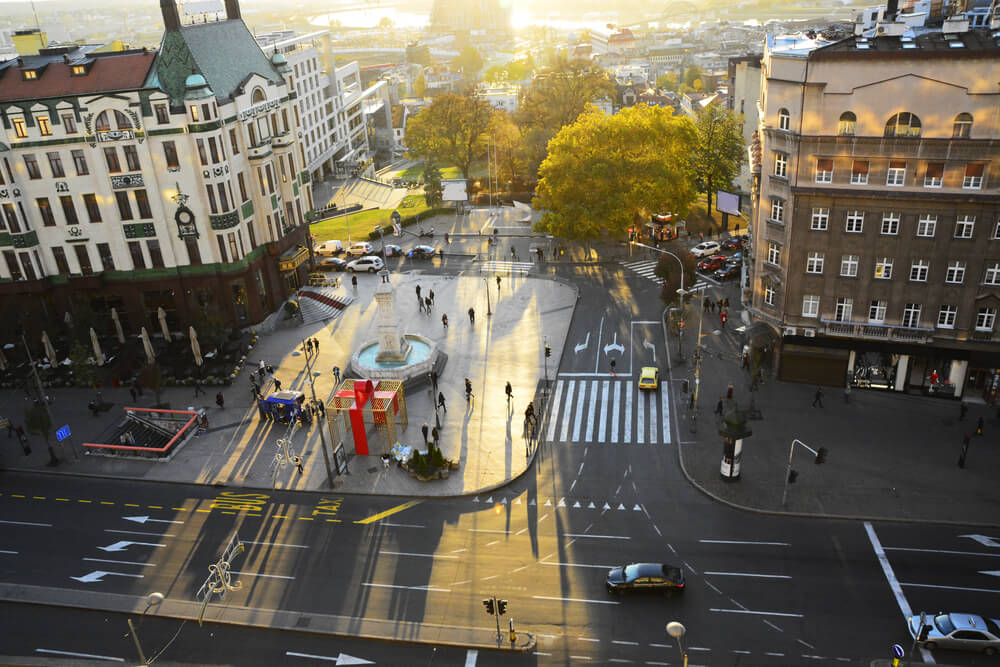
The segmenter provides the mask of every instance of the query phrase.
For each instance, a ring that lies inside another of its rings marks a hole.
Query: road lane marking
[[[650,395],[649,404],[649,440],[650,444],[655,444],[658,439],[658,434],[657,405],[656,394],[654,393]]]
[[[155,567],[155,564],[135,562],[117,560],[103,559],[97,558],[85,557],[81,559],[85,561],[118,564],[134,565],[144,567]]]
[[[612,417],[610,437],[610,442],[615,445],[618,441],[619,418],[620,412],[621,386],[622,386],[620,382],[614,382],[614,396],[612,404]]]
[[[987,589],[967,587],[950,586],[912,583],[900,583],[901,586],[924,588],[942,589],[949,590],[955,590],[971,592],[1000,593],[1000,589]]]
[[[508,535],[509,531],[505,530],[495,529],[468,529],[469,532],[474,532],[494,534],[501,534]]]
[[[597,420],[596,417],[597,401],[599,390],[599,386],[598,381],[590,381],[590,401],[588,411],[588,416],[585,437],[585,442],[593,442],[593,437],[594,425]]]
[[[669,392],[661,389],[661,397],[662,409],[661,413],[663,433],[663,444],[670,444],[671,440],[670,435],[670,417],[668,395]]]
[[[384,511],[361,520],[355,521],[354,524],[368,524],[373,523],[381,519],[405,510],[417,505],[424,501],[417,499],[419,500],[412,500]]]
[[[590,564],[570,563],[564,562],[540,561],[538,562],[542,565],[558,566],[567,567],[579,567],[609,570],[616,566],[613,566]]]
[[[558,418],[560,404],[563,384],[563,380],[557,380],[555,388],[552,398],[551,407],[548,412],[548,421],[546,435],[546,440],[550,442],[554,440]]]
[[[242,544],[248,544],[266,546],[274,546],[292,548],[308,549],[311,548],[307,545],[303,545],[283,543],[279,543],[259,541],[255,541],[241,540]]]
[[[608,539],[629,540],[632,539],[628,536],[614,536],[608,535],[586,534],[564,534],[563,537],[580,538],[587,538]]]
[[[8,550],[0,550],[0,554],[2,554],[16,555],[20,552]]]
[[[720,544],[743,545],[779,546],[790,546],[790,543],[780,542],[766,542],[744,541],[716,540],[700,539],[699,543]]]
[[[105,532],[110,532],[120,534],[126,534],[146,536],[155,537],[174,537],[174,534],[165,534],[145,532],[124,530],[109,529],[105,529]]]
[[[402,552],[380,550],[379,553],[386,555],[408,556],[417,557],[436,558],[445,559],[457,559],[458,556],[429,554],[424,553]]]
[[[609,398],[610,382],[604,379],[601,384],[601,393],[602,397],[601,404],[599,429],[598,442],[602,443],[606,442],[607,422]]]
[[[614,644],[630,646],[639,646],[638,642],[631,641],[617,640],[612,640],[611,643]]]
[[[578,636],[577,640],[580,641],[599,643],[601,640],[597,638],[579,637]]]
[[[231,574],[264,578],[272,578],[290,580],[294,580],[295,576],[277,575],[259,573],[255,573],[240,571],[231,571]]]
[[[410,528],[426,528],[425,524],[410,524],[394,523],[390,522],[380,521],[377,525],[393,527]]]
[[[726,576],[753,577],[758,578],[785,579],[791,579],[791,576],[785,575],[777,575],[753,573],[721,572],[723,571],[707,571],[702,573],[703,575]]]
[[[31,526],[40,527],[53,527],[53,524],[47,523],[29,522],[25,522],[5,520],[0,520],[0,524],[15,525]]]
[[[763,618],[763,622],[767,625],[776,630],[780,632],[784,632],[781,628],[777,626],[768,620]]]
[[[336,657],[302,653],[290,651],[286,651],[286,656],[307,658],[321,660],[330,662],[334,662],[338,665],[352,665],[375,664],[374,662],[343,653],[339,653]]]
[[[415,590],[431,592],[436,592],[451,593],[450,589],[435,588],[430,586],[410,586],[372,583],[362,583],[361,586],[384,588]]]
[[[636,444],[644,444],[645,438],[645,431],[644,410],[646,402],[646,393],[642,391],[638,391],[636,397]]]
[[[571,414],[574,393],[576,382],[574,379],[567,382],[566,399],[562,423],[562,427],[560,433],[560,441],[567,442],[569,431],[569,422]]]
[[[584,381],[580,381],[576,407],[576,418],[574,424],[572,438],[572,442],[579,442],[582,422],[584,414],[585,393],[588,386],[588,383]]]
[[[631,437],[632,403],[632,386],[629,382],[625,387],[624,419],[623,432],[623,442],[627,443]]]
[[[721,613],[729,613],[755,615],[785,617],[798,618],[802,618],[803,614],[763,611],[759,611],[740,609],[729,609],[711,608],[710,611]]]
[[[894,547],[883,547],[884,551],[906,551],[930,553],[937,553],[951,555],[985,556],[990,557],[1000,557],[1000,553],[980,552],[972,552],[945,550],[940,550],[916,548]]]
[[[117,657],[83,653],[41,648],[36,648],[35,651],[39,653],[58,655],[91,659],[120,662],[125,663],[124,659]]]
[[[621,603],[617,601],[599,600],[595,600],[575,598],[544,596],[534,595],[533,598],[537,599],[555,601],[588,603],[602,604],[617,605]]]
[[[468,649],[466,655],[465,667],[475,667],[477,660],[478,654],[478,650]]]

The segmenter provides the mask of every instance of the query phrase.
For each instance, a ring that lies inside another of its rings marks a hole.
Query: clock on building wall
[[[172,198],[178,205],[174,218],[178,228],[178,235],[180,239],[193,238],[199,238],[199,233],[197,229],[195,215],[186,205],[189,196],[182,193],[177,183],[177,192]]]

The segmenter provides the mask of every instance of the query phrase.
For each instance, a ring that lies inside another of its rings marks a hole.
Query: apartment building
[[[813,34],[780,38],[768,35],[763,59],[758,128],[759,160],[755,166],[752,261],[744,296],[754,320],[750,336],[772,335],[762,349],[772,350],[782,379],[838,386],[850,385],[993,401],[1000,379],[1000,348],[996,322],[1000,304],[1000,115],[1000,34],[970,27],[965,16],[949,17],[941,27],[917,27],[898,17],[892,2],[882,19],[872,26],[858,25],[854,36],[830,43]]]
[[[4,134],[0,151],[0,301],[5,313],[17,313],[18,322],[5,321],[2,326],[40,328],[78,310],[91,311],[102,326],[111,326],[110,311],[115,307],[126,332],[136,335],[142,325],[154,329],[158,308],[164,307],[172,330],[180,331],[208,314],[236,327],[257,323],[274,310],[305,279],[305,215],[312,207],[311,187],[293,107],[296,96],[291,71],[282,55],[265,56],[242,20],[238,0],[226,0],[226,18],[182,25],[174,0],[160,0],[165,29],[159,51],[140,50],[100,53],[82,46],[49,47],[0,65],[0,105]]]

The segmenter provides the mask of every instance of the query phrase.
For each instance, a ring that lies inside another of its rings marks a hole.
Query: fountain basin
[[[416,334],[404,334],[402,337],[408,348],[405,360],[385,359],[379,360],[379,343],[377,339],[366,341],[351,358],[350,369],[357,376],[370,379],[397,379],[403,381],[430,373],[439,354],[436,343],[424,337]]]

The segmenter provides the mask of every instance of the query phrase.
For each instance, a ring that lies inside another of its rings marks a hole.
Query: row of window
[[[889,118],[884,126],[883,137],[919,137],[921,133],[922,122],[915,114],[908,112],[900,112]],[[966,138],[970,136],[973,119],[972,115],[968,113],[959,113],[953,120],[952,138]],[[840,115],[838,126],[838,134],[842,136],[854,136],[856,131],[857,117],[853,112],[847,111]],[[778,129],[785,131],[790,131],[791,125],[791,117],[788,109],[780,108],[778,114]]]
[[[959,239],[973,239],[975,234],[976,216],[966,214],[957,216],[954,224],[952,238]],[[937,214],[923,214],[918,216],[914,232],[916,237],[925,238],[935,238],[939,220]],[[850,209],[845,212],[844,229],[845,233],[860,234],[864,232],[864,223],[867,212],[859,209]],[[897,212],[883,212],[879,226],[880,234],[886,236],[897,236],[900,232],[902,215]],[[811,210],[810,229],[814,231],[828,231],[830,222],[830,208],[815,207]],[[772,197],[769,221],[781,224],[785,223],[785,200]],[[1000,218],[992,226],[990,239],[995,240],[1000,239]]]
[[[982,189],[986,164],[981,163],[966,164],[962,184],[962,189]],[[945,162],[928,162],[924,172],[923,187],[928,188],[941,188],[944,180]],[[886,186],[897,187],[905,185],[906,160],[890,160],[886,173]],[[855,185],[869,185],[870,161],[855,159],[850,174],[850,184]],[[814,177],[815,183],[833,183],[834,160],[830,158],[818,158]]]
[[[960,260],[949,260],[945,273],[945,284],[960,285],[965,283],[967,269],[967,262]],[[874,261],[873,279],[888,280],[893,279],[894,258],[884,257],[876,257]],[[908,280],[912,282],[927,282],[930,268],[930,261],[921,259],[911,261]],[[839,276],[844,277],[857,277],[860,260],[859,255],[841,255]],[[820,275],[824,273],[825,257],[824,252],[808,252],[806,262],[806,273]],[[985,266],[983,274],[982,285],[1000,286],[1000,262],[989,261]],[[773,258],[780,261],[780,247],[772,242],[768,248],[768,262]]]
[[[993,307],[979,307],[976,313],[975,331],[992,331],[996,325],[997,309]],[[900,325],[909,328],[918,328],[923,308],[922,304],[906,303],[901,312]],[[884,325],[888,309],[888,301],[873,298],[870,302],[866,323]],[[959,308],[951,304],[940,305],[936,324],[937,328],[951,329],[955,327]],[[834,321],[849,323],[853,322],[853,299],[848,297],[836,298]],[[820,310],[820,297],[816,295],[804,295],[802,305],[802,317],[818,318]]]
[[[66,174],[61,154],[58,150],[45,153],[51,178],[64,178]],[[133,172],[142,170],[136,145],[125,145],[121,148],[125,159],[126,171]],[[35,154],[24,154],[22,157],[29,180],[41,180],[43,176],[39,162]],[[122,173],[122,166],[117,147],[105,147],[103,150],[107,167],[109,173]],[[75,149],[70,151],[73,164],[76,175],[81,176],[91,174],[84,150]],[[172,142],[164,142],[170,144],[174,162],[177,162],[176,149]]]

